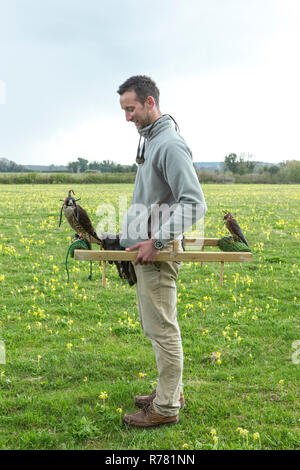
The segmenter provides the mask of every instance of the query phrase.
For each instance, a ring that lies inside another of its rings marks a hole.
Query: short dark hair
[[[135,91],[138,101],[142,104],[144,104],[148,96],[152,96],[154,99],[157,106],[159,107],[159,97],[160,93],[158,88],[156,84],[150,77],[142,75],[136,75],[138,76],[133,76],[126,80],[123,84],[119,86],[119,88],[117,92],[121,95],[128,91]]]

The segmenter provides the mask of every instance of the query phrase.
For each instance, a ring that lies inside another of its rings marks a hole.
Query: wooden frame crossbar
[[[224,262],[252,262],[252,252],[222,252],[204,251],[204,246],[218,246],[219,238],[186,238],[184,241],[185,246],[202,246],[201,251],[181,251],[178,249],[179,241],[173,242],[173,250],[169,251],[161,251],[157,256],[156,261],[200,262],[201,267],[203,262],[220,262],[220,285],[223,285]],[[129,252],[122,250],[77,250],[74,251],[74,259],[80,261],[85,261],[89,260],[103,262],[102,285],[105,286],[106,270],[106,261],[134,261],[137,255],[137,251]]]

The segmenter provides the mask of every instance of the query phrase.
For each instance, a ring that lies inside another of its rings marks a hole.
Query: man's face
[[[135,91],[127,91],[120,96],[120,103],[121,107],[125,112],[126,120],[134,123],[137,129],[138,130],[142,129],[146,127],[152,123],[149,105],[147,101],[142,105],[138,100]]]

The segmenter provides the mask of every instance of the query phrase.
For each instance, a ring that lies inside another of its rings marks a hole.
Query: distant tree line
[[[280,168],[280,164],[278,165],[273,164],[269,165],[262,165],[257,162],[253,160],[253,156],[251,154],[247,154],[241,153],[243,154],[238,155],[234,153],[230,153],[229,155],[225,156],[224,164],[223,165],[224,171],[229,171],[235,174],[241,175],[255,173],[269,172],[272,174],[276,174]]]
[[[135,163],[131,165],[125,165],[119,164],[109,160],[104,160],[100,162],[94,161],[90,163],[87,159],[80,157],[75,161],[69,162],[67,166],[67,172],[74,173],[95,173],[99,172],[104,173],[135,173],[137,169],[137,165]],[[19,173],[32,172],[33,170],[23,165],[16,164],[16,163],[5,158],[0,158],[0,173]],[[55,171],[61,167],[56,167],[53,164],[49,166],[47,171],[50,173]],[[34,171],[40,171],[39,169]]]
[[[135,163],[132,165],[123,165],[107,160],[100,162],[95,161],[90,163],[86,159],[78,157],[77,161],[68,163],[68,171],[56,173],[56,171],[51,172],[51,166],[49,166],[49,171],[45,172],[38,171],[34,172],[30,169],[3,158],[0,158],[0,184],[21,183],[19,184],[34,183],[44,184],[49,183],[67,183],[71,182],[84,183],[130,183],[134,182],[137,167]],[[252,156],[248,154],[239,154],[231,153],[225,156],[224,161],[217,169],[213,170],[199,167],[195,165],[198,178],[201,183],[249,183],[272,184],[300,184],[300,160],[291,160],[283,161],[278,164],[268,164],[254,161]],[[12,173],[6,176],[5,173]]]
[[[96,172],[107,173],[125,173],[136,172],[137,166],[135,163],[131,165],[121,165],[109,160],[104,160],[101,162],[94,161],[90,163],[85,159],[80,157],[75,161],[69,162],[67,166],[69,172],[74,173]]]
[[[255,163],[250,159],[253,157],[248,156],[248,158],[243,154],[238,155],[234,153],[230,153],[229,155],[225,156],[224,165],[224,171],[229,171],[233,173],[234,174],[239,174],[241,175],[247,173],[253,173],[255,167]]]
[[[20,172],[30,172],[30,170],[25,167],[26,166],[16,164],[15,162],[9,160],[4,158],[0,158],[0,172],[7,172],[11,173]]]
[[[222,183],[259,183],[266,184],[270,183],[274,184],[289,183],[300,183],[300,161],[294,160],[283,161],[278,164],[264,164],[253,160],[253,156],[249,154],[239,154],[231,153],[226,155],[221,170],[210,171],[196,169],[198,175],[199,181],[203,183],[207,182]]]

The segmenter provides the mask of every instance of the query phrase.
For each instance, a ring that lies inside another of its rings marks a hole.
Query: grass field
[[[181,413],[179,425],[148,430],[127,429],[121,424],[124,413],[134,411],[133,395],[150,392],[156,381],[156,367],[151,344],[144,336],[139,325],[135,289],[119,279],[115,267],[109,265],[107,287],[101,288],[101,268],[94,262],[92,280],[88,280],[89,264],[69,260],[70,282],[66,283],[65,258],[73,233],[66,221],[58,228],[60,208],[69,186],[63,185],[1,185],[0,192],[0,338],[6,345],[6,363],[0,365],[0,449],[7,449],[257,449],[300,449],[299,381],[300,352],[293,348],[300,339],[299,320],[300,296],[299,285],[300,263],[299,254],[300,232],[300,187],[289,185],[203,185],[208,208],[205,224],[205,237],[217,237],[227,234],[223,224],[223,209],[230,210],[236,217],[253,251],[253,263],[225,264],[223,288],[219,286],[219,267],[217,263],[204,264],[202,268],[197,264],[186,263],[181,267],[178,285],[178,317],[182,333],[184,353],[184,380],[187,409]],[[116,204],[120,194],[131,196],[133,185],[90,185],[75,185],[74,190],[96,226],[96,207],[103,202]]]

